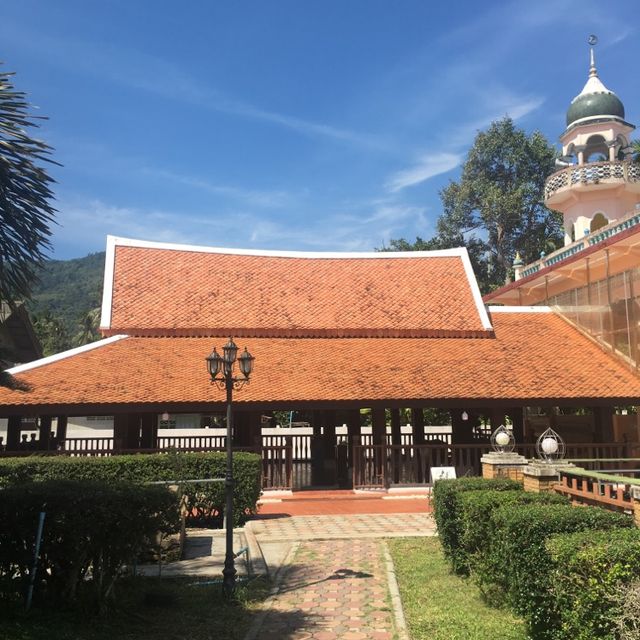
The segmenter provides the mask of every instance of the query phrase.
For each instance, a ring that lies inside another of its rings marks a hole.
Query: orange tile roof
[[[640,379],[553,313],[496,313],[492,315],[496,337],[483,340],[452,338],[348,338],[336,339],[258,338],[237,340],[240,347],[247,346],[256,359],[251,383],[235,394],[236,402],[285,407],[304,402],[358,402],[362,406],[375,401],[401,402],[418,401],[455,404],[456,400],[521,400],[530,402],[547,399],[572,401],[582,399],[640,399]],[[204,359],[214,345],[221,346],[222,341],[204,337],[178,338],[129,337],[16,374],[16,380],[30,388],[29,392],[0,388],[0,405],[17,405],[24,414],[31,405],[66,406],[146,404],[159,410],[223,402],[225,393],[209,383]]]
[[[314,254],[290,253],[279,255],[170,245],[166,246],[111,238],[113,245],[113,287],[103,306],[103,331],[106,336],[124,332],[131,335],[206,336],[357,337],[435,336],[488,337],[491,332],[466,253],[458,249],[444,252],[392,254]]]

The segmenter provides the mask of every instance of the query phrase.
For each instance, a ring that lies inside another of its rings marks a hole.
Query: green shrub
[[[46,512],[35,584],[37,596],[58,603],[75,602],[80,590],[88,592],[92,601],[100,608],[113,592],[113,586],[124,564],[135,561],[139,554],[155,545],[157,535],[175,532],[179,524],[179,496],[165,487],[141,485],[123,482],[106,483],[93,480],[48,480],[10,486],[0,490],[0,587],[5,597],[16,597],[25,593],[32,565],[40,511]]]
[[[502,491],[523,491],[522,485],[514,480],[504,478],[488,479],[477,477],[468,477],[452,480],[439,480],[434,483],[433,496],[434,515],[440,540],[445,556],[449,561],[454,572],[465,576],[467,569],[466,557],[460,551],[460,537],[462,529],[460,496],[463,492],[483,490]]]
[[[561,505],[547,505],[532,504],[515,507],[511,505],[504,506],[494,511],[491,517],[494,534],[489,546],[487,562],[482,564],[485,574],[480,577],[484,584],[493,584],[505,591],[507,601],[516,613],[526,618],[531,637],[536,640],[555,640],[552,630],[557,627],[557,616],[550,593],[552,562],[545,545],[547,538],[553,534],[602,529],[625,528],[633,527],[633,520],[626,515],[607,511],[598,507],[576,507]]]
[[[184,453],[171,452],[158,454],[118,455],[102,457],[32,456],[24,458],[0,458],[0,487],[21,484],[25,482],[63,479],[94,480],[113,482],[124,480],[139,483],[174,480],[223,478],[226,471],[226,453],[220,452]],[[250,453],[234,452],[234,523],[238,525],[243,523],[249,515],[256,512],[256,506],[260,493],[260,456]],[[216,520],[221,523],[225,506],[224,482],[200,484],[186,484],[180,485],[186,497],[191,520],[204,521]]]
[[[640,578],[640,529],[620,529],[608,531],[593,531],[553,536],[547,540],[546,546],[553,563],[550,576],[552,586],[551,595],[558,618],[553,637],[558,640],[590,640],[594,638],[614,640],[618,637],[616,629],[623,614],[624,603],[621,597],[622,587]]]
[[[476,491],[465,492],[460,495],[461,519],[461,531],[458,557],[460,563],[465,563],[470,573],[476,573],[476,567],[485,562],[486,552],[494,535],[491,516],[494,511],[502,506],[510,505],[514,508],[526,504],[570,504],[568,498],[554,493],[532,493],[521,491]],[[484,590],[482,582],[478,579],[479,586]],[[478,576],[484,575],[481,569]]]

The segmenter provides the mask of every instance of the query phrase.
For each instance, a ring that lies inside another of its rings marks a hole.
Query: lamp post
[[[226,532],[226,549],[223,573],[223,590],[226,597],[231,598],[235,592],[236,573],[233,546],[233,489],[234,485],[233,470],[232,437],[233,419],[232,412],[233,390],[238,389],[248,382],[252,371],[254,358],[246,348],[241,355],[237,357],[238,348],[231,337],[228,342],[222,349],[223,355],[219,356],[215,347],[206,360],[211,382],[220,388],[226,390],[226,424],[227,428],[226,439],[226,445],[227,461],[225,483],[226,505],[225,510]],[[237,359],[242,377],[235,377],[234,366]]]

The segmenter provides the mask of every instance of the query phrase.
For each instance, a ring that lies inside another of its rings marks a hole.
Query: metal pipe
[[[38,528],[37,530],[33,564],[30,576],[29,584],[26,601],[26,610],[28,611],[31,605],[37,569],[37,565],[39,556],[45,518],[46,512],[42,511],[39,515]]]

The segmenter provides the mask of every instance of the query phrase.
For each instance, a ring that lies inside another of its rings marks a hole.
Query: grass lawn
[[[526,640],[524,624],[507,610],[493,609],[484,604],[475,585],[470,581],[450,574],[437,537],[388,540],[395,568],[407,623],[412,640]]]
[[[21,609],[0,602],[0,639],[5,640],[143,640],[147,639],[162,640],[241,640],[257,614],[258,604],[267,597],[269,586],[264,579],[258,579],[238,589],[238,601],[234,604],[227,603],[222,596],[220,585],[195,586],[196,578],[134,578],[119,583],[117,608],[102,618],[81,610],[67,611],[55,611],[35,608],[27,615]]]

